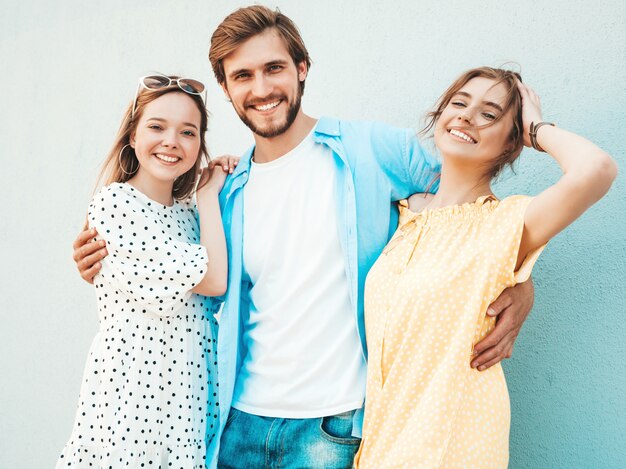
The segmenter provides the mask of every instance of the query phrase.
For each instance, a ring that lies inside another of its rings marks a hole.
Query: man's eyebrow
[[[153,117],[146,119],[149,121],[153,120],[156,121],[167,123],[167,120],[163,118],[157,117]],[[195,124],[188,122],[183,122],[183,125],[195,128],[197,130],[198,128]]]
[[[289,61],[281,59],[276,59],[278,60],[273,60],[263,64],[264,69],[265,68],[270,67],[276,65],[287,65]],[[252,69],[246,68],[240,68],[229,73],[228,77],[233,78],[240,74],[245,73],[250,73]]]
[[[244,73],[249,73],[250,71],[250,70],[245,68],[241,68],[233,71],[228,75],[230,78],[233,78],[238,75]]]
[[[504,112],[501,106],[496,103],[489,101],[483,101],[484,104],[494,108],[500,112]],[[459,91],[454,95],[461,95],[469,98],[473,97],[468,93],[463,91]]]
[[[275,65],[285,65],[289,63],[285,60],[279,59],[265,63],[264,66],[267,67]]]

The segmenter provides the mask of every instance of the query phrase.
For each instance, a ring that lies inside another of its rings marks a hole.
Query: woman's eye
[[[156,130],[160,130],[162,129],[160,125],[154,124],[150,125],[149,124],[148,128]]]
[[[184,132],[183,130],[183,134],[187,136],[194,137],[195,135],[195,133],[194,132],[189,130],[185,130]]]
[[[450,103],[456,107],[466,107],[465,103],[460,101],[455,101]]]
[[[486,119],[491,120],[495,120],[497,116],[491,113],[483,113],[483,115]]]

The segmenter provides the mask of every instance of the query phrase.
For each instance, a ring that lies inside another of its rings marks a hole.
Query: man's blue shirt
[[[395,128],[381,123],[345,121],[324,117],[318,121],[313,133],[314,141],[331,149],[336,173],[336,204],[341,245],[344,256],[352,306],[363,353],[367,357],[363,308],[363,293],[366,275],[397,227],[398,215],[395,202],[416,193],[436,188],[437,184],[433,184],[439,171],[438,163],[420,144],[413,130]],[[234,387],[246,352],[242,326],[249,313],[249,284],[243,277],[243,189],[249,177],[250,163],[254,148],[250,148],[241,159],[234,173],[228,178],[220,195],[220,200],[228,249],[229,265],[228,289],[221,314],[217,353],[219,376],[219,390],[220,426],[206,458],[216,465],[219,442],[231,405]],[[284,227],[288,229],[290,221],[285,219]]]

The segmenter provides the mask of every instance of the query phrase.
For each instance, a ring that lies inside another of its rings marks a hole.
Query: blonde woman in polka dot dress
[[[205,142],[207,112],[201,96],[205,86],[194,80],[159,75],[141,78],[134,103],[127,110],[115,143],[105,163],[102,176],[106,185],[92,200],[88,213],[88,223],[108,251],[100,272],[94,279],[99,311],[99,330],[91,346],[85,369],[74,426],[70,438],[58,460],[56,468],[204,468],[207,445],[215,444],[213,437],[218,425],[217,378],[215,349],[216,329],[214,303],[207,296],[224,294],[227,275],[226,249],[217,194],[236,161],[223,158],[203,180],[193,198],[201,165],[208,157]]]
[[[426,130],[434,129],[434,140],[443,161],[439,191],[429,199],[417,194],[400,203],[399,229],[367,276],[365,296],[365,310],[368,352],[367,396],[362,445],[356,458],[356,466],[364,468],[503,468],[507,466],[510,413],[508,391],[501,366],[471,368],[473,346],[493,328],[495,319],[486,315],[487,308],[504,289],[525,281],[545,244],[606,193],[616,175],[616,166],[608,155],[586,139],[542,121],[539,97],[512,72],[484,67],[468,71],[458,78],[441,98],[435,111],[431,112]],[[524,145],[544,150],[560,164],[564,174],[558,182],[535,197],[518,195],[499,200],[491,192],[490,181],[507,165],[515,160]]]

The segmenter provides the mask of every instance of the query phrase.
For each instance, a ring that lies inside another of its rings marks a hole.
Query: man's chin
[[[274,126],[261,128],[251,129],[253,133],[260,137],[265,138],[273,138],[279,136],[284,133],[290,128],[290,124],[286,123],[280,126]]]
[[[265,121],[258,125],[248,115],[244,113],[237,112],[242,122],[256,135],[263,138],[273,138],[281,135],[287,131],[295,121],[300,108],[301,100],[301,95],[298,95],[297,100],[288,107],[287,113],[279,123],[267,124]]]
[[[278,136],[286,132],[290,127],[293,122],[284,121],[280,123],[276,124],[268,125],[267,124],[257,125],[251,120],[240,116],[243,123],[256,135],[263,138],[273,138]]]

